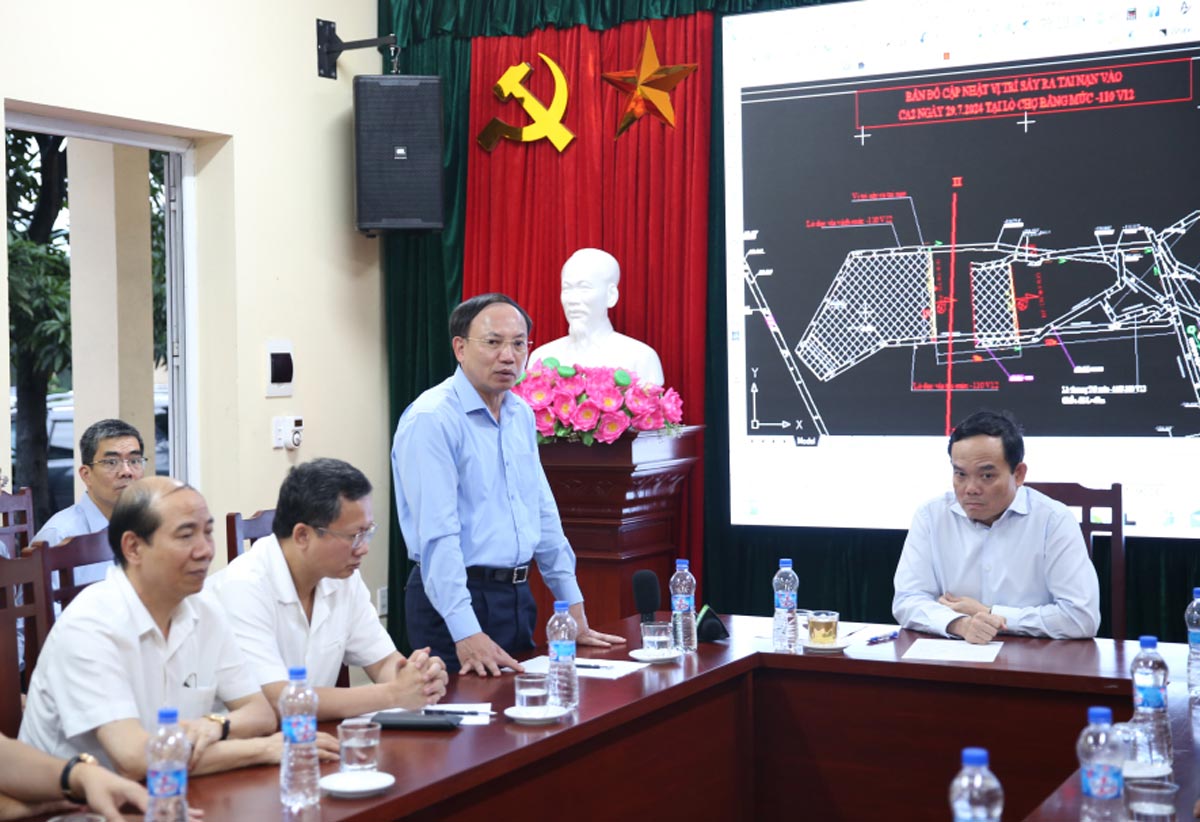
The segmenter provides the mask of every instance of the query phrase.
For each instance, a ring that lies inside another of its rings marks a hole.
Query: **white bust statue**
[[[664,380],[660,359],[654,349],[642,342],[614,331],[607,311],[618,303],[619,264],[613,256],[599,249],[585,248],[575,251],[563,266],[561,274],[561,302],[569,324],[568,335],[544,344],[532,352],[531,361],[553,357],[565,365],[619,367],[635,371],[638,377],[662,385]]]

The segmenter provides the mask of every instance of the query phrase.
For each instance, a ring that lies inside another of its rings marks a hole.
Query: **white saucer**
[[[805,652],[816,653],[838,653],[844,651],[850,644],[847,639],[839,638],[834,644],[817,644],[811,643],[809,639],[805,638],[800,643]]]
[[[630,650],[629,655],[636,661],[654,664],[660,664],[671,663],[682,657],[682,653],[680,650],[673,648],[662,650],[640,648]]]
[[[326,775],[319,780],[319,787],[336,797],[347,798],[365,797],[382,792],[394,784],[396,778],[391,774],[384,771],[363,771],[337,772]]]
[[[520,724],[531,725],[543,725],[556,723],[562,718],[570,713],[571,709],[559,706],[525,707],[511,706],[504,710],[504,715]]]

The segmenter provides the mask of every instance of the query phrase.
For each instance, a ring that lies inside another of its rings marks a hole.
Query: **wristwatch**
[[[229,736],[230,732],[230,720],[228,715],[215,713],[205,715],[205,719],[212,721],[220,725],[222,729],[220,739],[222,741],[226,740]]]
[[[72,795],[70,783],[70,776],[71,772],[76,765],[81,763],[86,764],[93,765],[97,764],[97,758],[87,752],[77,754],[69,759],[63,767],[60,777],[60,785],[63,795],[67,800],[81,805],[85,800]]]

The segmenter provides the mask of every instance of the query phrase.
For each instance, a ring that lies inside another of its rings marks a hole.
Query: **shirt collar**
[[[132,618],[133,625],[139,637],[151,632],[159,633],[158,626],[135,590],[123,567],[114,567],[109,573],[107,578],[115,584]],[[171,626],[169,644],[172,640],[177,641],[188,632],[190,627],[198,618],[190,600],[195,596],[204,595],[200,593],[184,598],[171,615]]]
[[[1005,511],[992,524],[993,526],[1010,516],[1023,516],[1028,514],[1030,506],[1028,489],[1022,484],[1017,489],[1013,500]],[[953,491],[948,493],[952,501],[950,508],[953,513],[966,519],[970,519],[958,501]]]
[[[88,533],[94,533],[107,527],[109,522],[89,495],[91,494],[86,492],[77,505],[83,514],[88,527]]]
[[[278,539],[273,533],[255,542],[251,548],[263,551],[265,555],[268,577],[277,601],[281,603],[299,603],[299,598],[291,574]]]
[[[263,543],[261,550],[266,551],[267,573],[277,601],[286,604],[300,604],[300,599],[288,565],[277,537],[273,534],[256,541],[254,548]],[[329,578],[323,578],[316,584],[315,599],[324,599],[336,593],[336,581]],[[316,622],[316,607],[312,619]]]
[[[484,411],[494,420],[489,409],[485,403],[482,397],[466,376],[462,368],[458,366],[452,379],[451,385],[465,413],[470,414],[477,411]],[[501,407],[502,411],[512,402],[517,401],[510,391],[506,391],[503,398]]]

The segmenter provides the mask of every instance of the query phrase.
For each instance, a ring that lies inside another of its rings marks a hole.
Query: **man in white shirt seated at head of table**
[[[370,481],[356,467],[337,459],[316,459],[292,468],[280,488],[271,535],[259,540],[213,579],[240,644],[261,687],[273,706],[287,684],[288,667],[305,666],[309,684],[317,690],[319,719],[341,718],[396,707],[418,709],[438,701],[445,693],[448,677],[442,660],[421,648],[405,659],[381,624],[359,570],[377,526],[373,518]],[[349,688],[335,687],[341,664],[362,666],[373,684]]]
[[[280,734],[267,737],[276,728],[276,716],[254,679],[217,600],[201,592],[213,554],[212,519],[203,496],[193,488],[168,477],[150,477],[133,482],[120,496],[112,513],[108,535],[117,567],[107,578],[81,591],[51,629],[32,677],[19,739],[48,753],[65,758],[87,752],[124,775],[140,779],[146,772],[145,746],[162,706],[176,707],[193,750],[189,768],[199,774],[279,761],[283,746]],[[336,758],[337,741],[323,733],[317,741],[323,758]],[[216,697],[231,711],[226,715],[208,714]]]
[[[976,644],[989,643],[1000,632],[1055,638],[1093,638],[1100,623],[1098,579],[1077,521],[1066,506],[1023,485],[1026,473],[1022,433],[1009,412],[979,411],[962,421],[953,431],[948,444],[953,472],[953,490],[919,508],[914,518],[895,575],[894,616],[903,627],[961,638]]]

